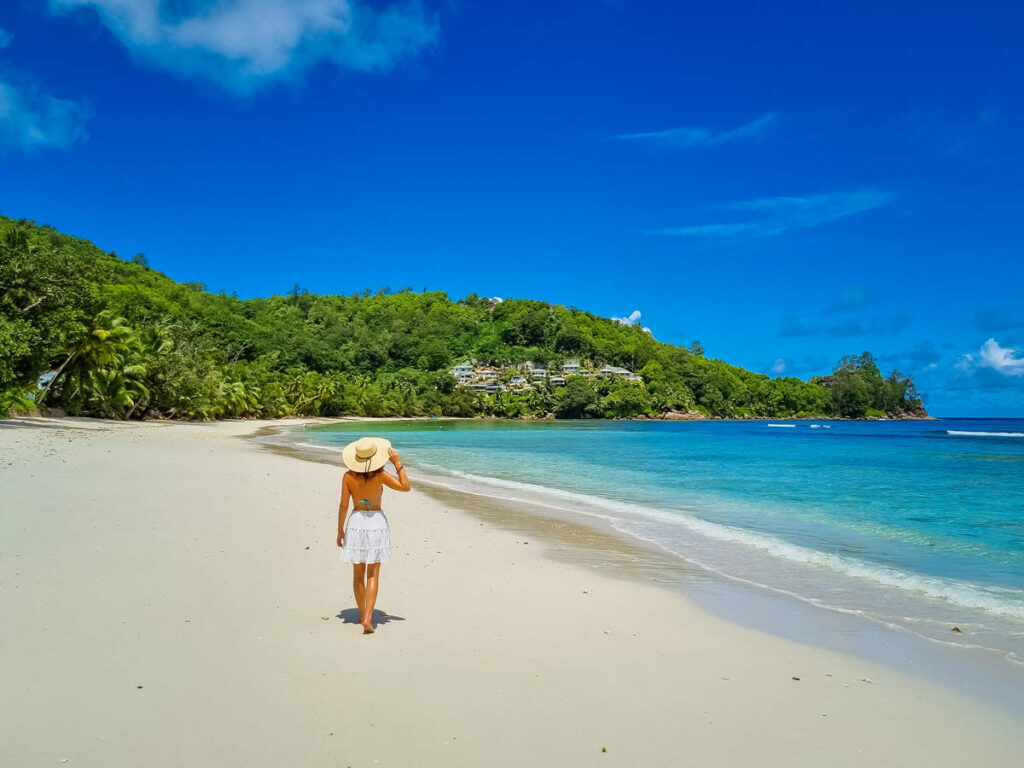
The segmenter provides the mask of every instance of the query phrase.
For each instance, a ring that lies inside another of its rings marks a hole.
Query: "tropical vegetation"
[[[300,415],[422,415],[584,418],[611,418],[678,414],[744,418],[902,415],[921,412],[921,400],[910,378],[895,372],[883,378],[870,354],[842,359],[831,375],[806,381],[791,377],[768,377],[707,357],[698,341],[687,348],[659,342],[643,329],[576,309],[532,300],[492,300],[473,295],[454,301],[441,292],[381,289],[348,295],[315,295],[296,287],[285,295],[250,299],[210,292],[200,283],[179,283],[150,268],[142,253],[127,260],[49,227],[0,217],[0,413],[37,408],[59,408],[70,414],[123,419],[203,419]],[[447,369],[465,358],[507,367],[528,361],[555,365],[568,358],[626,367],[640,374],[642,381],[570,379],[563,388],[540,384],[521,394],[502,391],[487,395],[458,385]]]

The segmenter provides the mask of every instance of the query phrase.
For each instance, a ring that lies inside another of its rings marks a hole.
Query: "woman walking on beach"
[[[409,491],[411,487],[399,455],[387,439],[366,437],[349,444],[343,449],[343,461],[348,469],[343,478],[341,498],[339,509],[337,545],[341,547],[340,560],[353,564],[353,590],[359,611],[364,634],[375,632],[372,617],[379,586],[380,564],[391,559],[389,525],[381,509],[381,499],[384,486],[403,492]],[[397,476],[392,475],[383,469],[389,459],[394,466]],[[352,512],[348,513],[350,498],[352,502]]]

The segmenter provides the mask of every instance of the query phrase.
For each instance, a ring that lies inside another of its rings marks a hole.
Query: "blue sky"
[[[709,355],[764,372],[804,377],[828,371],[839,356],[871,349],[883,366],[914,374],[934,414],[1024,416],[1024,184],[1023,12],[1009,3],[810,4],[633,2],[362,2],[355,0],[13,0],[0,9],[0,212],[56,226],[125,256],[140,252],[169,276],[248,297],[286,292],[295,282],[312,291],[345,293],[384,286],[548,300],[642,323],[664,342],[702,341]]]

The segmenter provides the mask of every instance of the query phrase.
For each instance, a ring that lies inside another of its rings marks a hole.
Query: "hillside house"
[[[460,384],[464,384],[472,381],[475,377],[475,373],[472,364],[468,362],[462,362],[450,369],[449,373],[457,379]]]
[[[597,375],[602,378],[608,378],[612,377],[623,378],[632,381],[639,381],[643,379],[640,376],[624,368],[616,366],[604,366],[599,370]]]

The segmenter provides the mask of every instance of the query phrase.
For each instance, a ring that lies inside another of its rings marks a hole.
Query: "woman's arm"
[[[338,517],[338,529],[337,544],[340,548],[344,543],[344,528],[345,520],[350,501],[350,490],[348,485],[349,475],[347,471],[343,478],[341,498],[339,506]]]
[[[383,484],[395,490],[405,492],[410,490],[411,486],[399,454],[393,449],[389,449],[389,457],[397,471],[397,477],[391,475],[386,471],[382,473],[382,478]]]

